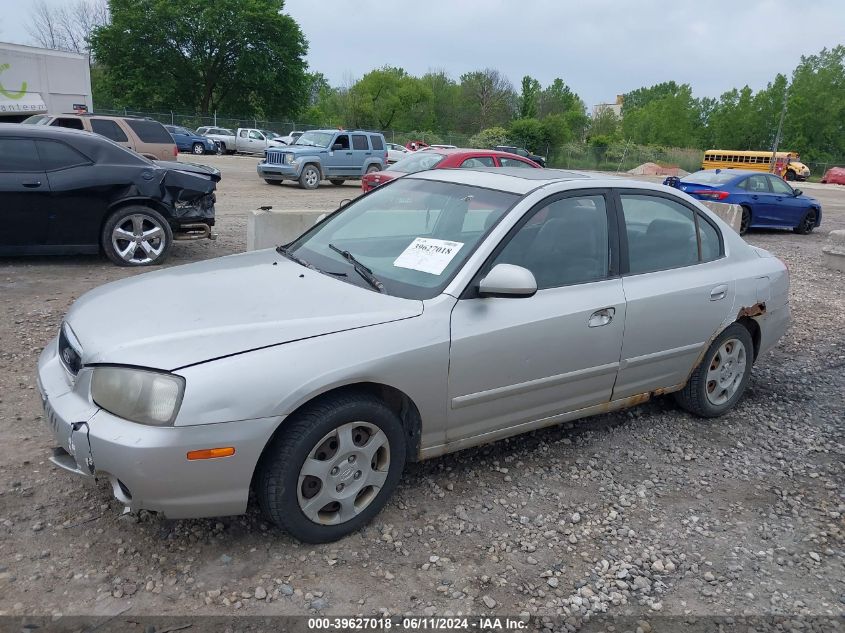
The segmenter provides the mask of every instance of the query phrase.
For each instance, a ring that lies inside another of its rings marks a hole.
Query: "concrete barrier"
[[[317,210],[311,211],[290,211],[256,210],[249,213],[247,220],[247,251],[269,248],[288,243],[297,238],[314,225],[326,212]]]
[[[823,263],[827,268],[841,272],[845,272],[845,230],[834,230],[829,233],[828,242],[822,249],[823,257]]]
[[[702,201],[704,205],[714,212],[717,216],[728,224],[738,233],[740,232],[742,216],[742,208],[740,205],[706,201]]]

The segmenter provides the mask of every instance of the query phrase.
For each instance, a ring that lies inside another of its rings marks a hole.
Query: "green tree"
[[[509,142],[509,135],[508,130],[502,127],[495,127],[484,129],[469,139],[469,145],[474,148],[490,148],[501,145],[507,145]]]
[[[637,98],[646,104],[641,107],[626,110],[623,104],[622,130],[626,138],[638,144],[648,144],[678,147],[699,147],[701,119],[700,103],[693,98],[690,86],[686,84],[679,86],[669,81],[677,90],[657,96],[652,95],[647,98]]]
[[[376,127],[383,130],[394,128],[402,130],[417,129],[428,117],[428,113],[433,97],[431,90],[420,80],[409,75],[401,68],[385,67],[368,73],[351,88],[354,97],[353,118],[353,125],[363,127]]]
[[[522,78],[522,85],[521,94],[519,98],[519,118],[535,118],[538,114],[539,97],[541,90],[541,86],[538,80],[527,75]]]
[[[304,57],[307,51],[307,43],[297,23],[283,12],[284,0],[179,0],[109,0],[111,23],[97,28],[91,39],[92,54],[103,67],[102,86],[113,95],[120,95],[119,104],[144,109],[188,109],[203,113],[219,110],[231,113],[261,112],[266,115],[285,116],[298,113],[308,100],[308,82]]]
[[[556,78],[552,83],[540,93],[538,101],[539,115],[543,117],[555,114],[565,114],[569,112],[576,111],[583,115],[585,111],[585,105],[578,95],[573,92],[560,78]]]
[[[651,102],[678,95],[682,87],[674,81],[665,82],[649,87],[642,87],[627,93],[623,95],[622,116],[625,117],[629,112],[646,107]]]
[[[467,73],[461,76],[461,90],[462,106],[461,119],[462,131],[475,131],[497,125],[501,126],[509,121],[515,109],[516,96],[512,85],[508,79],[497,70],[488,68],[483,70]]]
[[[545,128],[541,121],[535,118],[522,118],[512,121],[509,127],[509,135],[512,142],[518,145],[523,146],[530,151],[535,152],[545,149],[549,141],[547,134],[547,128]]]
[[[429,119],[423,129],[435,129],[445,132],[457,130],[459,126],[460,88],[456,82],[443,70],[429,71],[420,78],[421,82],[428,87],[432,95],[431,109]]]
[[[600,108],[590,121],[589,131],[589,135],[591,139],[599,136],[617,140],[619,136],[620,128],[620,119],[611,108]]]

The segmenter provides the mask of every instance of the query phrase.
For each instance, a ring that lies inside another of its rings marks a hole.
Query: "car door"
[[[131,181],[121,182],[117,176],[119,168],[97,168],[91,159],[64,142],[38,138],[36,146],[50,186],[50,195],[45,204],[48,210],[48,231],[46,243],[53,246],[75,247],[82,251],[96,249],[99,243],[102,224],[115,191],[124,191],[131,185]]]
[[[770,213],[773,222],[781,226],[793,227],[798,225],[808,209],[807,202],[796,196],[793,188],[782,179],[772,175],[767,174],[772,192],[772,199]]]
[[[349,134],[344,133],[337,135],[329,148],[329,152],[326,161],[325,170],[328,175],[346,175],[353,171],[353,154]]]
[[[451,320],[448,423],[447,441],[456,441],[604,403],[610,399],[619,363],[626,312],[622,283],[617,273],[615,223],[605,190],[594,190],[554,195],[534,207],[506,237],[453,310]],[[500,262],[522,266],[533,272],[539,289],[532,297],[512,298],[479,297],[472,289],[486,272]]]
[[[33,139],[2,137],[0,141],[0,249],[8,253],[15,252],[23,252],[28,247],[43,247],[46,243],[48,233],[49,197],[50,192],[48,179],[39,159],[35,143]]]
[[[350,164],[352,170],[350,175],[362,176],[364,170],[364,166],[367,160],[373,156],[373,152],[366,134],[351,134],[352,152],[352,160]]]
[[[762,225],[769,224],[771,220],[770,214],[772,194],[766,174],[754,174],[739,183],[738,187],[746,191],[747,193],[743,202],[750,207],[752,216],[752,225]]]
[[[259,130],[249,130],[248,137],[248,151],[252,153],[263,153],[267,147],[268,144],[265,136]]]
[[[624,338],[619,375],[613,393],[614,400],[683,384],[703,351],[733,309],[735,283],[724,255],[723,241],[718,229],[699,211],[672,195],[640,190],[621,190],[617,193],[623,224],[623,287],[627,306]]]

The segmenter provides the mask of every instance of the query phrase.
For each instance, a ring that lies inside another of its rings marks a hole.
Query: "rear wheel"
[[[367,169],[365,173],[370,174],[368,173],[373,173],[379,171],[381,171],[381,168],[377,165],[370,165]]]
[[[299,180],[300,187],[306,189],[314,189],[318,188],[320,180],[320,171],[313,165],[308,164],[304,167],[301,173]]]
[[[793,232],[803,235],[809,234],[814,230],[816,223],[816,212],[814,209],[810,209],[804,216],[799,224],[793,228]]]
[[[319,543],[336,540],[362,527],[381,510],[397,485],[405,463],[405,438],[400,419],[382,402],[364,394],[348,393],[338,395],[307,407],[288,420],[262,456],[257,472],[256,491],[261,509],[268,518],[301,541]]]
[[[740,226],[740,235],[745,235],[750,228],[751,220],[751,209],[743,205],[742,210],[742,214]]]
[[[104,252],[113,263],[122,266],[145,266],[159,264],[165,260],[173,240],[172,229],[162,215],[149,207],[139,206],[129,206],[115,212],[105,223],[101,237],[101,244]]]
[[[205,149],[202,143],[194,143],[192,146],[192,153],[195,155],[202,155],[205,153]]]
[[[332,184],[336,186],[340,186],[344,184],[345,180],[343,179],[332,179],[330,180],[331,184]]]
[[[718,417],[732,409],[743,395],[749,381],[753,362],[753,343],[750,333],[742,324],[734,323],[723,331],[711,344],[700,363],[693,371],[685,387],[680,391],[675,393],[675,400],[685,410],[702,417]]]

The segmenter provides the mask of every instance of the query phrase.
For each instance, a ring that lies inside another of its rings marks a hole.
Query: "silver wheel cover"
[[[377,496],[386,482],[390,465],[390,447],[388,438],[378,426],[361,421],[343,424],[320,439],[308,454],[300,470],[297,486],[297,496],[300,508],[307,518],[317,524],[334,525],[345,523],[361,513]]]
[[[310,168],[306,170],[305,179],[307,185],[312,186],[318,183],[318,173],[315,168]]]
[[[156,219],[146,214],[132,214],[122,219],[112,230],[111,241],[113,248],[120,258],[129,263],[136,264],[144,264],[153,262],[160,257],[166,246],[166,234],[164,229]]]
[[[718,406],[725,404],[735,395],[744,377],[747,361],[747,355],[745,346],[739,339],[731,338],[723,342],[711,358],[706,377],[705,389],[706,397],[711,404]]]

